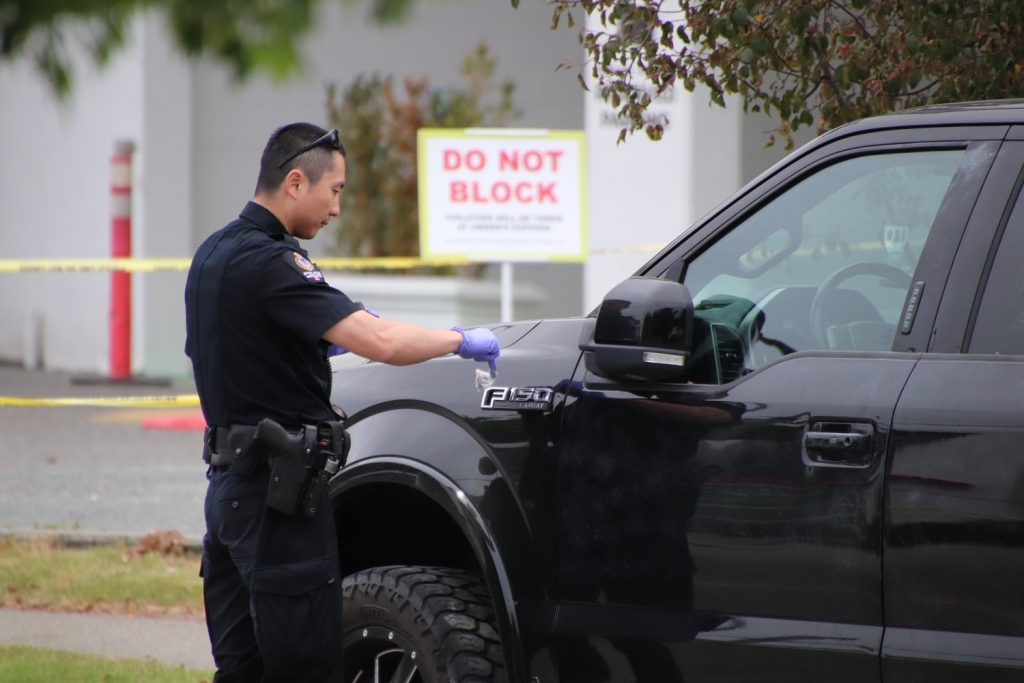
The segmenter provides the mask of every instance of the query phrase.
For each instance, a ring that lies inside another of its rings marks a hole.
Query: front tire
[[[457,569],[413,566],[373,567],[346,577],[343,582],[343,635],[345,683],[382,683],[392,681],[403,683],[503,683],[507,681],[500,639],[495,624],[494,612],[489,594],[479,577]]]

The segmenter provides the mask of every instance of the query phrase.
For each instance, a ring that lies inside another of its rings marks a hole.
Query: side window
[[[1011,214],[1000,241],[984,291],[969,347],[969,353],[1019,355],[1024,354],[1024,268],[1021,264],[1024,259],[1024,195],[1018,200]]]
[[[918,260],[944,196],[965,152],[961,149],[879,154],[843,160],[824,168],[796,183],[730,230],[686,265],[683,279],[694,299],[700,342],[694,356],[705,368],[699,381],[728,382],[785,354],[803,350],[888,350],[892,345],[898,320]]]

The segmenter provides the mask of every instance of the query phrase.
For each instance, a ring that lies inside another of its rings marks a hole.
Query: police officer
[[[494,365],[501,348],[490,330],[430,329],[376,317],[329,284],[297,240],[312,238],[340,213],[340,197],[346,181],[346,155],[338,132],[299,122],[275,130],[263,151],[255,195],[237,219],[209,237],[197,248],[185,287],[187,349],[208,430],[204,457],[210,462],[202,568],[207,624],[217,671],[214,681],[340,681],[341,627],[341,582],[333,515],[329,504],[320,505],[312,517],[284,512],[267,506],[274,452],[256,447],[256,426],[267,417],[297,439],[315,429],[320,447],[339,453],[338,432],[322,428],[338,419],[331,408],[328,348],[333,344],[372,360],[398,365],[411,364],[452,353]]]

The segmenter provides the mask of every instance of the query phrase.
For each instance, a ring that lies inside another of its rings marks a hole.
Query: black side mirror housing
[[[580,344],[587,369],[598,376],[616,380],[639,381],[678,381],[684,379],[687,370],[686,361],[692,350],[694,308],[691,295],[685,286],[678,282],[633,276],[613,288],[604,299],[598,311],[594,325],[585,328]]]

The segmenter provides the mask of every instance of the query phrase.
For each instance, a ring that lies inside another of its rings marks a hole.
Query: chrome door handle
[[[874,426],[868,423],[819,423],[813,424],[803,439],[803,460],[806,465],[818,467],[863,468],[868,466],[872,453]]]
[[[849,452],[856,453],[863,452],[870,447],[871,439],[870,435],[855,433],[833,432],[808,432],[804,438],[804,444],[806,448],[816,450],[823,450]]]

